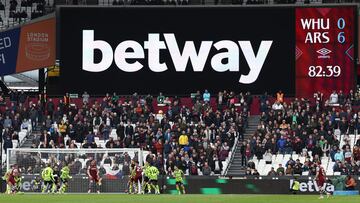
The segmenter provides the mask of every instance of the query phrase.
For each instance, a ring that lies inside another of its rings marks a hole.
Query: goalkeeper
[[[73,177],[71,176],[70,175],[70,170],[67,163],[66,162],[64,166],[61,170],[60,181],[61,179],[61,186],[59,192],[60,193],[65,193],[67,189],[68,185],[68,181]]]
[[[155,190],[155,194],[160,194],[160,192],[158,184],[158,179],[159,171],[155,166],[151,166],[148,170],[149,170],[149,176],[151,188],[153,188]]]
[[[174,170],[173,175],[175,179],[176,183],[176,188],[178,192],[179,196],[181,194],[185,194],[185,188],[183,182],[184,175],[183,171],[176,166],[174,166]]]
[[[44,182],[44,186],[42,192],[43,193],[49,193],[51,191],[52,187],[52,186],[55,182],[53,172],[53,168],[52,170],[51,165],[52,164],[48,163],[46,168],[42,171],[41,176],[42,174],[42,178]]]

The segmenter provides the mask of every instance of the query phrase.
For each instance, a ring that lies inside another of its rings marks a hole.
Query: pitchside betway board
[[[125,94],[136,92],[142,94],[164,92],[168,94],[190,93],[199,90],[207,89],[214,93],[224,89],[239,91],[249,91],[256,94],[281,90],[289,95],[307,96],[318,90],[330,92],[334,89],[348,91],[354,87],[354,45],[356,6],[326,8],[262,7],[59,7],[58,14],[59,23],[58,27],[61,68],[60,85],[50,93],[81,92],[86,90],[92,94],[102,94],[106,92],[114,92]]]

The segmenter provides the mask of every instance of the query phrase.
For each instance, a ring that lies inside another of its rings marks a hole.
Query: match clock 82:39
[[[341,67],[337,65],[333,66],[330,65],[326,66],[309,66],[308,71],[308,76],[312,78],[315,77],[324,77],[328,78],[333,77],[339,77],[341,74]]]

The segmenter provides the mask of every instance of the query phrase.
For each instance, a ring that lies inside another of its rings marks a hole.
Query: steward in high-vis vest
[[[296,176],[290,189],[290,190],[293,194],[297,194],[297,193],[300,189],[300,183],[297,179],[297,178]]]

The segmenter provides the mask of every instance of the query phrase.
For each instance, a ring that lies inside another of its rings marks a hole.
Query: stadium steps
[[[229,164],[229,166],[225,174],[227,175],[225,176],[239,176],[244,175],[246,170],[246,166],[242,166],[241,163],[241,154],[240,150],[242,142],[240,140],[237,144],[235,151],[233,155]],[[260,122],[260,116],[256,115],[252,116],[251,115],[248,119],[248,125],[246,129],[245,130],[244,136],[244,140],[250,139],[253,135],[257,128]]]
[[[33,130],[31,134],[27,136],[20,146],[20,148],[31,148],[31,147],[33,143],[34,142],[38,142],[37,138],[39,138],[41,134],[41,131],[39,127],[37,127],[37,128]]]

